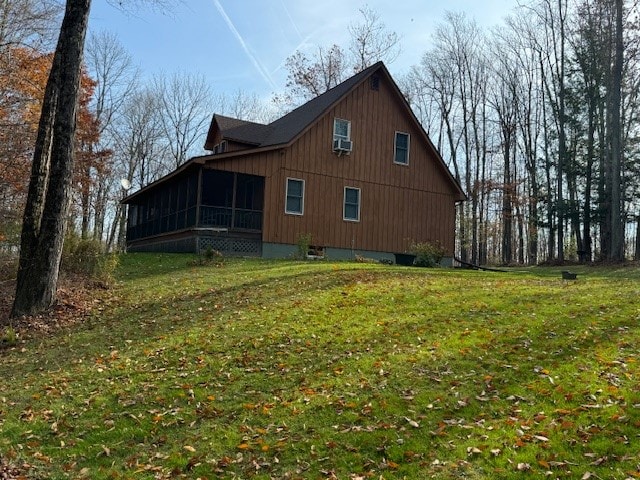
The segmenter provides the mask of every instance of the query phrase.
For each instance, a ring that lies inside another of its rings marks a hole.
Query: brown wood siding
[[[396,252],[404,251],[412,241],[436,241],[443,245],[449,255],[453,255],[455,224],[455,199],[457,194],[427,142],[387,82],[381,80],[378,91],[371,90],[367,81],[352,92],[322,118],[285,152],[284,164],[287,168],[280,173],[280,185],[276,182],[273,188],[281,190],[281,222],[278,238],[265,236],[263,240],[281,243],[295,243],[298,234],[311,233],[314,243],[328,246],[361,250]],[[305,180],[305,212],[303,217],[284,215],[284,190],[287,176]],[[352,155],[338,156],[332,152],[333,124],[334,118],[351,120]],[[344,186],[361,188],[361,221],[356,223],[343,220]],[[393,164],[395,131],[410,133],[409,166]]]
[[[389,83],[381,76],[378,90],[371,90],[367,80],[349,94],[287,148],[234,158],[210,160],[209,168],[241,172],[265,177],[265,204],[263,228],[263,242],[295,244],[300,234],[311,234],[313,243],[329,247],[386,252],[402,252],[414,241],[435,241],[441,243],[449,256],[454,252],[455,202],[458,194],[427,142]],[[305,181],[304,216],[285,214],[286,178],[297,178]],[[338,156],[332,152],[333,124],[334,118],[350,119],[353,150],[350,155]],[[361,188],[360,222],[343,221],[344,186]],[[393,164],[395,131],[410,133],[409,166]]]

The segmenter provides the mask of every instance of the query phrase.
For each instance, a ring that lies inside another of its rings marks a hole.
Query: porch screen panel
[[[187,202],[188,178],[183,178],[179,183],[177,189],[177,201],[176,208],[177,212],[176,217],[176,229],[183,229],[186,224]]]
[[[204,170],[202,178],[202,190],[200,214],[199,225],[210,227],[231,228],[233,199],[234,173],[230,172],[211,170]]]
[[[196,225],[197,198],[198,180],[198,175],[191,175],[187,181],[187,187],[186,198],[187,204],[186,223],[185,227],[191,227]]]
[[[262,216],[264,192],[264,178],[257,176],[241,174],[237,174],[236,181],[235,208],[233,218],[233,228],[252,230],[262,230]]]

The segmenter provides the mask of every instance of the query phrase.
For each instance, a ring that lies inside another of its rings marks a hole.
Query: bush
[[[63,247],[61,266],[61,270],[66,273],[70,273],[85,274],[91,276],[99,269],[98,260],[103,252],[102,246],[100,242],[88,239],[82,239],[77,234],[73,233],[66,236]]]
[[[296,245],[297,243],[297,247],[296,258],[299,260],[307,260],[309,251],[312,240],[312,235],[309,233],[303,233],[298,235]]]
[[[208,265],[222,266],[224,262],[224,258],[223,254],[219,250],[215,250],[211,247],[207,247],[197,258],[196,260],[189,262],[189,265],[194,266],[210,266]]]
[[[119,262],[118,256],[114,254],[105,254],[101,242],[91,239],[83,239],[74,233],[70,233],[65,239],[63,247],[61,266],[61,271],[65,273],[79,274],[88,276],[95,280],[105,284],[109,284],[113,282],[115,271],[117,269]]]
[[[18,343],[18,336],[17,331],[12,327],[10,326],[5,328],[3,332],[0,335],[0,348],[8,348],[14,346]]]
[[[438,267],[444,255],[444,250],[438,243],[424,242],[411,244],[411,252],[416,255],[414,265],[420,267]]]

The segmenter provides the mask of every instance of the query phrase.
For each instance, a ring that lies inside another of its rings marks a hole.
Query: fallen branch
[[[497,272],[505,272],[505,270],[497,269],[495,268],[485,267],[477,265],[467,262],[461,260],[454,256],[454,260],[462,265],[466,266],[475,270],[479,270]]]

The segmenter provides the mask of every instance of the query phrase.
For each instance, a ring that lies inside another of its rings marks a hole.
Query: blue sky
[[[124,13],[103,1],[93,2],[89,29],[95,31],[106,30],[114,32],[145,74],[149,76],[159,73],[190,72],[203,74],[215,91],[230,93],[240,90],[266,97],[284,88],[286,73],[283,67],[285,59],[297,49],[310,50],[317,46],[346,45],[349,37],[348,25],[361,20],[359,9],[367,5],[378,13],[389,30],[395,31],[401,36],[402,54],[389,68],[392,74],[399,76],[419,61],[423,53],[429,48],[434,28],[444,17],[446,11],[465,12],[481,25],[489,27],[497,24],[516,7],[517,0],[451,0],[435,2],[422,0],[371,0],[367,1],[351,0],[186,0],[167,13],[141,10],[133,14]]]

